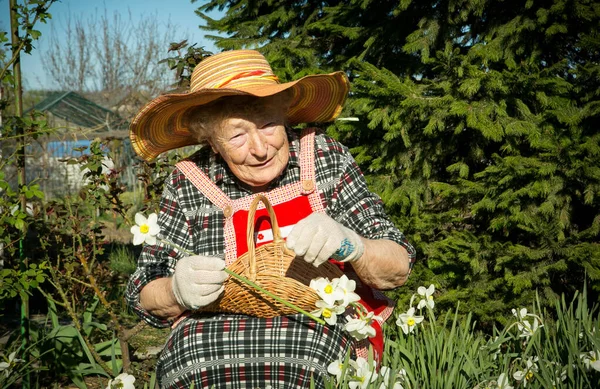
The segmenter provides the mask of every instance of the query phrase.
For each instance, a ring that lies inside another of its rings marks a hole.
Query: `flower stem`
[[[300,313],[305,315],[320,324],[324,325],[325,321],[300,308],[286,300],[277,296],[248,279],[226,268],[225,267],[225,272],[235,278],[239,280],[261,292],[265,294],[279,302],[295,310]]]
[[[320,324],[325,325],[325,321],[317,317],[284,299],[280,297],[275,295],[269,291],[257,284],[243,276],[225,267],[224,271],[231,276],[250,286],[259,291],[265,294],[273,299],[306,316]],[[195,254],[183,248],[159,238],[158,238],[161,242],[165,244],[173,247],[189,255],[195,255]]]

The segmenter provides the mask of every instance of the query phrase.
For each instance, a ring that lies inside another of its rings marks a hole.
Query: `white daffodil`
[[[327,368],[328,373],[335,376],[336,378],[336,382],[340,383],[344,366],[343,365],[343,361],[339,360],[337,360],[330,363]]]
[[[151,213],[147,218],[140,213],[136,213],[135,217],[135,221],[136,225],[131,227],[130,231],[134,235],[133,240],[133,245],[139,245],[145,242],[147,244],[152,245],[156,244],[156,236],[160,233],[160,228],[157,222],[157,213]]]
[[[371,383],[377,379],[378,375],[376,371],[376,364],[374,360],[371,365],[365,358],[359,357],[354,361],[350,360],[350,364],[354,367],[354,373],[351,377],[348,383],[348,387],[351,389],[364,389],[369,388]]]
[[[126,373],[122,373],[113,379],[109,380],[108,385],[106,389],[135,389],[134,385],[135,377]]]
[[[540,324],[537,317],[532,315],[529,316],[533,316],[533,324],[528,320],[524,319],[517,323],[518,330],[522,333],[518,336],[522,337],[526,337],[528,338],[534,335],[537,330],[542,327],[543,327],[543,324]]]
[[[13,352],[9,354],[8,359],[5,358],[5,361],[0,362],[0,372],[4,371],[6,378],[10,375],[13,366],[20,362],[24,362],[24,360],[22,359],[16,358],[16,352]]]
[[[379,389],[389,389],[390,375],[391,369],[386,366],[381,366],[380,371],[379,369],[379,374],[382,378],[382,382]],[[396,375],[392,388],[393,389],[404,389],[403,384],[406,377],[406,371],[402,368]]]
[[[316,291],[319,297],[326,303],[331,306],[335,305],[336,301],[343,299],[343,291],[335,286],[333,282],[326,278],[320,277],[315,279],[311,280],[309,287]]]
[[[338,289],[342,291],[342,300],[340,304],[345,307],[352,303],[360,301],[360,296],[354,292],[356,288],[356,283],[354,280],[350,280],[346,275],[343,275],[339,278],[334,280],[335,285]]]
[[[380,316],[375,316],[373,312],[370,312],[363,317],[353,318],[349,316],[347,318],[347,322],[344,327],[346,331],[350,333],[355,339],[360,340],[375,336],[376,332],[372,324],[375,319],[381,320]]]
[[[512,311],[513,315],[519,320],[520,320],[524,319],[527,315],[527,310],[526,308],[522,308],[517,311],[517,310],[513,308]]]
[[[518,381],[523,383],[523,387],[526,387],[528,383],[534,379],[535,375],[538,371],[537,360],[538,362],[538,357],[529,357],[526,362],[526,369],[517,371],[513,375],[514,379]]]
[[[318,300],[315,304],[319,309],[311,313],[318,317],[323,317],[326,322],[330,325],[335,325],[337,322],[337,316],[345,312],[345,308],[340,306],[334,305],[329,304],[323,300]]]
[[[513,386],[508,385],[510,384],[508,376],[504,373],[501,373],[498,378],[496,382],[496,387],[495,385],[494,389],[513,389]]]
[[[435,288],[433,284],[432,284],[427,288],[426,288],[422,286],[417,289],[418,294],[424,297],[424,298],[420,300],[417,306],[417,309],[421,309],[426,306],[430,308],[431,309],[433,309],[435,304],[433,297],[433,293],[435,292]]]
[[[599,371],[600,371],[600,351],[590,351],[580,355],[580,358],[587,369],[593,369]]]
[[[567,379],[567,372],[566,368],[559,368],[561,369],[555,371],[556,377],[556,378],[552,380],[553,387],[556,388],[563,382]]]
[[[523,337],[528,338],[534,335],[537,330],[542,327],[541,320],[537,315],[533,314],[529,314],[526,308],[521,308],[517,311],[516,309],[512,309],[512,314],[519,320],[516,324],[518,329],[520,333],[519,337]],[[534,321],[530,322],[526,317],[532,317]]]
[[[396,322],[397,325],[402,329],[405,334],[407,334],[413,331],[416,325],[423,321],[424,317],[422,316],[415,315],[415,308],[411,307],[406,313],[400,314]]]

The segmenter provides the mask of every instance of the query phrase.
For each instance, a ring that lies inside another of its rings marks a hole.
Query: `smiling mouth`
[[[257,164],[253,165],[252,166],[252,167],[257,168],[263,167],[267,165],[272,161],[273,161],[274,158],[272,158],[262,163]]]

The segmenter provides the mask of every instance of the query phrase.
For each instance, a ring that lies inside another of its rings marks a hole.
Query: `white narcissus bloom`
[[[16,358],[16,352],[11,352],[13,353],[10,353],[7,360],[0,362],[0,372],[4,371],[6,378],[10,375],[12,367],[17,363],[21,362],[25,362],[24,361],[23,359]]]
[[[332,306],[339,300],[343,299],[343,291],[335,286],[333,282],[326,278],[320,277],[312,280],[309,285],[312,289],[316,291],[319,297],[328,304]]]
[[[136,213],[135,217],[135,221],[136,225],[131,227],[130,231],[134,235],[133,240],[133,245],[139,245],[145,242],[147,244],[152,245],[156,244],[156,236],[160,233],[160,228],[157,222],[157,213],[151,213],[147,218],[140,213]]]
[[[331,325],[335,325],[337,322],[337,316],[345,312],[345,308],[343,307],[329,304],[323,300],[318,300],[315,304],[319,309],[311,313],[318,317],[323,317],[327,324]]]
[[[538,363],[538,357],[529,357],[526,362],[526,367],[524,370],[516,371],[513,375],[514,379],[520,382],[523,381],[523,387],[527,386],[528,382],[530,382],[534,379],[535,375],[538,371],[537,361]]]
[[[526,308],[520,308],[519,310],[513,309],[512,310],[513,315],[518,319],[517,326],[518,330],[522,333],[518,336],[528,338],[534,335],[537,330],[544,325],[540,323],[541,319],[534,314],[529,314]],[[525,318],[529,316],[533,318],[533,324]]]
[[[556,388],[563,382],[567,379],[567,372],[566,368],[562,368],[560,369],[555,371],[556,377],[556,378],[552,380],[553,387]]]
[[[435,303],[433,297],[433,293],[435,292],[435,288],[433,284],[432,284],[427,288],[426,288],[422,286],[417,289],[418,294],[426,298],[420,300],[417,306],[417,309],[421,309],[426,306],[432,309],[434,308]]]
[[[360,301],[360,296],[354,292],[356,288],[356,283],[354,280],[350,280],[346,275],[343,275],[339,278],[334,280],[336,287],[342,291],[342,299],[341,305],[345,307],[352,303]]]
[[[424,317],[422,316],[415,315],[415,308],[411,307],[406,313],[400,314],[396,322],[397,325],[402,329],[405,334],[407,334],[413,331],[416,325],[423,321]]]
[[[347,317],[347,322],[344,327],[346,331],[350,333],[355,339],[360,340],[375,336],[376,332],[372,325],[373,321],[376,319],[381,320],[380,316],[375,316],[374,312],[370,312],[362,318],[358,317],[358,318]]]
[[[580,359],[581,358],[584,365],[587,369],[593,369],[599,371],[600,371],[600,351],[590,351],[580,355]]]
[[[519,320],[520,320],[524,319],[527,315],[527,310],[526,308],[522,308],[517,311],[517,310],[513,308],[512,311],[513,315]]]
[[[371,365],[365,358],[359,357],[354,361],[350,360],[350,364],[354,367],[354,373],[350,379],[347,386],[351,389],[364,389],[369,388],[371,383],[377,379],[378,375],[375,370],[376,370],[376,364],[374,360]]]
[[[498,378],[495,386],[494,389],[514,389],[512,388],[514,387],[509,385],[509,380],[508,376],[504,373],[501,373]]]
[[[380,371],[379,369],[379,374],[382,378],[382,382],[379,389],[388,389],[389,387],[390,375],[391,369],[386,366],[381,366]],[[406,371],[402,368],[396,375],[392,388],[393,389],[405,389],[402,385],[406,377]]]
[[[135,389],[134,385],[135,377],[126,373],[122,373],[113,379],[109,380],[108,385],[106,389]]]
[[[533,317],[533,324],[531,324],[529,320],[522,320],[516,324],[518,328],[521,333],[518,337],[526,337],[528,338],[534,335],[537,330],[542,327],[543,327],[543,324],[539,324],[538,318],[537,317]]]
[[[336,381],[338,384],[341,380],[341,379],[343,368],[343,363],[341,360],[337,360],[330,363],[327,368],[328,373],[335,376],[336,377]]]

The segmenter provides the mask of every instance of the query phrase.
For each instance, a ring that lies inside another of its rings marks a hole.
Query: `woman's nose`
[[[257,158],[266,157],[267,155],[268,146],[267,141],[265,136],[258,131],[254,131],[250,137],[251,144],[250,145],[250,149],[251,153],[257,157]]]

